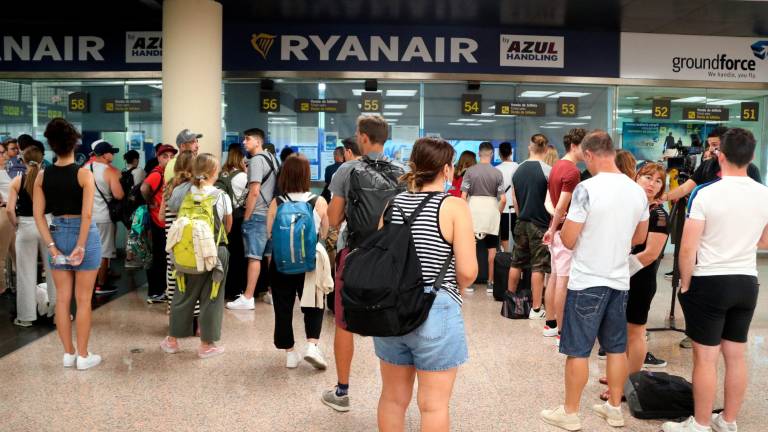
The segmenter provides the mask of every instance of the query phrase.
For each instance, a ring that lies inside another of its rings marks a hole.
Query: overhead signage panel
[[[759,102],[741,102],[740,117],[741,121],[759,121]]]
[[[654,119],[671,119],[671,101],[669,98],[663,99],[655,98],[652,102],[652,108],[651,117]]]
[[[151,103],[150,99],[142,98],[138,98],[134,99],[103,99],[102,106],[103,111],[107,113],[132,112],[146,112],[151,111]]]
[[[721,107],[701,106],[696,107],[684,107],[682,113],[682,120],[720,121],[729,121],[729,109]]]
[[[495,115],[506,115],[525,116],[540,117],[546,115],[546,104],[537,102],[528,102],[524,103],[505,101],[497,101],[495,104]]]
[[[480,114],[482,109],[482,95],[478,93],[471,93],[467,94],[462,94],[461,101],[461,114],[466,115]]]
[[[347,102],[345,99],[295,99],[295,111],[298,113],[317,113],[321,112],[334,113],[345,113]]]
[[[629,33],[621,33],[620,73],[622,78],[659,79],[733,82],[768,82],[768,40],[750,37],[732,37]]]

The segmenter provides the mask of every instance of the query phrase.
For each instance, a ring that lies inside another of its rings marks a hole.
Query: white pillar
[[[204,135],[200,140],[200,153],[207,152],[220,157],[222,135],[221,131],[222,55],[222,4],[211,0],[164,0],[163,5],[162,113],[162,129],[163,143],[175,145],[176,136],[184,127]]]

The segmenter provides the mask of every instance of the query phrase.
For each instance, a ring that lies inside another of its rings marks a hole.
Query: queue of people
[[[42,254],[50,306],[64,350],[62,365],[83,370],[97,366],[103,359],[89,349],[92,295],[108,293],[110,260],[116,257],[115,224],[121,220],[113,204],[137,194],[147,208],[152,257],[147,273],[148,303],[167,304],[170,325],[158,348],[171,355],[182,351],[182,338],[199,337],[198,357],[205,359],[225,353],[221,340],[224,309],[254,310],[258,281],[266,277],[275,315],[274,346],[286,353],[285,367],[295,369],[303,361],[321,371],[329,366],[319,343],[327,294],[334,292],[335,334],[332,348],[336,370],[336,383],[320,395],[320,402],[339,412],[350,411],[354,335],[345,318],[352,293],[345,293],[343,276],[347,259],[386,225],[408,225],[424,285],[433,288],[434,299],[417,328],[405,334],[373,338],[382,380],[377,419],[381,431],[402,431],[416,379],[422,430],[450,430],[449,403],[459,367],[469,360],[462,310],[463,298],[478,276],[477,248],[488,249],[488,291],[492,292],[495,251],[511,251],[508,291],[516,292],[524,272],[529,271],[532,289],[531,320],[544,320],[543,337],[552,337],[565,359],[564,404],[541,412],[542,421],[566,430],[580,430],[581,395],[589,377],[589,358],[597,340],[607,362],[603,403],[592,406],[593,412],[615,428],[624,425],[621,403],[628,374],[664,365],[647,350],[646,327],[661,257],[668,237],[669,217],[660,202],[682,192],[666,192],[666,169],[655,161],[637,164],[629,153],[618,152],[607,132],[572,129],[563,139],[566,154],[558,161],[546,135],[535,134],[528,145],[529,159],[515,164],[510,142],[499,145],[500,165],[493,167],[494,145],[483,141],[476,153],[464,152],[457,160],[453,147],[444,140],[424,137],[415,142],[407,167],[384,156],[388,122],[377,114],[358,117],[355,136],[334,152],[336,163],[325,178],[328,200],[311,192],[310,162],[300,153],[286,154],[282,162],[268,149],[262,129],[247,129],[243,144],[229,147],[224,165],[212,154],[197,152],[200,134],[182,129],[174,146],[158,145],[154,165],[143,173],[136,152],[128,152],[123,174],[110,165],[118,150],[104,140],[92,144],[92,158],[82,167],[75,162],[75,150],[81,134],[64,119],[53,119],[44,134],[57,159],[46,168],[43,144],[27,138],[3,143],[0,153],[0,191],[5,212],[0,212],[0,260],[16,256],[18,325],[29,326],[36,319],[37,257]],[[694,351],[695,416],[681,423],[665,423],[664,431],[734,431],[746,384],[745,343],[757,296],[756,249],[768,247],[768,189],[749,178],[756,140],[747,130],[733,129],[720,132],[704,170],[718,178],[694,188],[680,252],[681,301]],[[719,353],[726,358],[725,412],[712,416]],[[305,348],[299,356],[291,319],[297,297],[304,318]],[[74,342],[69,311],[73,296],[77,306]],[[731,219],[734,213],[753,215],[735,225]],[[591,177],[583,180],[577,164],[584,163]]]

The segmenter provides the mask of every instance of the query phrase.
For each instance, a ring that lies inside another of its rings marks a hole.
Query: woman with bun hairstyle
[[[22,158],[25,168],[21,175],[14,178],[10,183],[8,202],[6,208],[6,214],[10,222],[16,228],[15,249],[18,258],[16,272],[17,300],[17,317],[13,324],[23,327],[29,327],[37,318],[37,304],[36,300],[37,278],[37,259],[40,254],[45,254],[45,244],[37,229],[33,215],[33,204],[34,184],[37,176],[42,166],[43,154],[36,146],[29,146],[22,152]],[[45,260],[46,285],[50,307],[43,313],[49,317],[53,315],[56,297],[55,284],[51,277],[49,261]]]
[[[421,430],[446,431],[450,429],[449,404],[458,367],[469,359],[461,308],[462,300],[461,291],[473,283],[478,271],[475,249],[475,241],[469,208],[466,201],[444,193],[454,177],[453,159],[455,154],[452,146],[442,139],[422,138],[415,142],[410,158],[410,172],[403,176],[409,191],[397,195],[384,216],[388,223],[401,224],[426,200],[424,207],[417,215],[411,227],[416,251],[420,261],[425,286],[435,285],[446,262],[448,266],[425,323],[404,336],[374,338],[375,353],[379,358],[383,384],[378,406],[378,429],[384,432],[405,430],[405,414],[412,397],[414,380],[418,379],[418,404],[421,415]],[[392,209],[398,206],[405,214]]]
[[[57,158],[55,163],[37,175],[33,192],[33,215],[39,232],[47,248],[53,276],[57,291],[55,320],[58,333],[64,347],[63,366],[85,370],[98,365],[102,360],[100,356],[89,352],[88,345],[91,328],[91,301],[96,277],[101,261],[101,249],[98,230],[92,220],[95,186],[94,178],[90,170],[81,168],[75,162],[74,150],[81,136],[73,126],[63,118],[55,118],[47,125],[44,135]],[[77,337],[77,346],[73,346],[70,316],[70,307],[74,291],[77,308],[75,321]],[[54,215],[50,228],[46,217],[49,213]]]

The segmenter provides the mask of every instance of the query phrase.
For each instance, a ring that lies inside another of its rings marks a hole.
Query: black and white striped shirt
[[[412,226],[412,233],[416,250],[421,264],[424,282],[428,284],[433,284],[437,278],[446,260],[453,255],[452,245],[448,243],[440,230],[439,223],[439,211],[445,198],[450,194],[440,193],[428,197],[429,201],[417,217]],[[408,218],[429,193],[412,193],[406,192],[398,195],[393,199],[393,204],[400,207],[405,213]],[[445,289],[448,294],[460,305],[463,303],[457,287],[455,268],[455,258],[451,258],[451,263],[444,277],[441,289]],[[393,209],[391,222],[397,224],[403,224],[404,220],[400,211]]]

